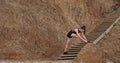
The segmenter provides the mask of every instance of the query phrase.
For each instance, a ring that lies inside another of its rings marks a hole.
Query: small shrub
[[[116,26],[117,24],[116,23],[112,26]]]
[[[120,7],[118,6],[116,6],[112,9],[115,11]]]
[[[120,40],[120,38],[117,39]]]
[[[120,24],[115,23],[113,26],[120,26]]]

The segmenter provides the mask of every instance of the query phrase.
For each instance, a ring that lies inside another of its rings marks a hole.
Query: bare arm
[[[84,39],[87,40],[87,39],[84,33],[83,32],[81,33]]]
[[[87,42],[87,40],[86,40],[80,36],[76,28],[75,31],[77,35],[79,38],[80,39],[85,42]]]

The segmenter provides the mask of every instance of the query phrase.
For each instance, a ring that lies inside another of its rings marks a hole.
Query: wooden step
[[[73,48],[80,48],[80,46],[72,46],[74,47],[70,47]]]
[[[68,50],[80,50],[80,47],[79,49],[75,49],[72,48]]]
[[[79,47],[72,47],[69,49],[82,49]]]
[[[88,43],[79,43],[75,46],[84,46]]]
[[[66,58],[59,58],[56,60],[72,60],[76,58],[77,57],[70,57]]]
[[[68,52],[79,52],[81,50],[68,50]]]
[[[68,52],[68,54],[78,54],[80,52]]]
[[[59,57],[77,57],[77,55],[62,55]]]
[[[88,38],[88,40],[93,41],[96,39],[98,38],[96,38],[90,37],[92,38]]]

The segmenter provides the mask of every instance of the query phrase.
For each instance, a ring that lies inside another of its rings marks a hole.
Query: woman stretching
[[[86,37],[85,38],[86,26],[82,26],[82,27],[75,29],[72,30],[68,32],[67,37],[68,37],[67,40],[64,51],[64,54],[67,54],[67,48],[69,43],[72,37],[73,38],[78,38],[83,41],[87,43],[88,41]]]

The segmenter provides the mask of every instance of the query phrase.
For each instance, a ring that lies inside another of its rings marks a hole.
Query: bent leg
[[[70,41],[70,38],[68,38],[66,43],[64,51],[67,51],[68,45]]]
[[[74,38],[78,38],[79,37],[75,34],[70,35]]]

